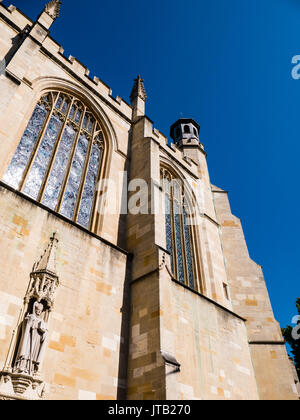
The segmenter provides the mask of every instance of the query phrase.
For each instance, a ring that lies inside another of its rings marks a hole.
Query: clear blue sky
[[[300,52],[300,0],[112,0],[108,2],[92,0],[63,0],[61,15],[52,28],[51,34],[65,49],[66,55],[73,55],[90,68],[92,76],[96,75],[112,88],[114,96],[119,95],[128,101],[134,77],[140,73],[144,78],[148,95],[147,114],[155,123],[156,127],[168,136],[170,125],[182,115],[196,119],[201,126],[201,139],[208,153],[208,161],[212,183],[229,191],[233,211],[242,220],[251,257],[263,267],[276,318],[284,327],[296,313],[295,300],[299,295],[300,264],[299,251],[300,228],[298,220],[300,203],[299,189],[300,119],[300,81],[291,79],[292,57]],[[39,14],[47,0],[12,0],[13,4],[33,19]]]

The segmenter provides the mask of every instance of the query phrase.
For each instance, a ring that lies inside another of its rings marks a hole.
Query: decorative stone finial
[[[144,85],[144,81],[139,74],[138,76],[134,81],[134,85],[130,96],[131,102],[132,102],[139,97],[140,98],[144,101],[146,101],[147,97],[146,91]]]
[[[40,260],[35,264],[33,268],[33,272],[40,272],[42,271],[47,272],[51,274],[57,275],[56,271],[56,259],[57,243],[59,242],[57,236],[57,232],[54,232],[43,255],[42,255]]]
[[[17,400],[38,400],[43,398],[45,393],[45,386],[41,376],[42,364],[48,341],[49,336],[48,325],[50,315],[53,308],[56,292],[59,285],[59,278],[56,273],[56,254],[58,241],[56,231],[51,237],[47,247],[44,253],[38,262],[34,265],[32,273],[30,273],[30,280],[24,300],[24,303],[20,315],[17,328],[13,331],[11,344],[9,349],[4,368],[0,373],[0,400],[6,399]]]
[[[60,7],[62,3],[58,0],[51,0],[50,2],[46,4],[45,8],[45,12],[54,20],[59,17]]]
[[[56,268],[56,261],[57,245],[58,241],[57,237],[57,233],[54,232],[46,249],[38,262],[34,264],[33,269],[30,275],[30,286],[25,297],[25,302],[29,302],[33,298],[40,302],[44,301],[46,303],[47,309],[52,310],[54,303],[56,291],[59,284],[59,279]]]

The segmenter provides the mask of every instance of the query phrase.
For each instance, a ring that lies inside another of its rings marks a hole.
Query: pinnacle
[[[134,80],[134,84],[130,97],[132,103],[137,97],[139,97],[143,100],[146,101],[147,97],[146,91],[144,85],[144,78],[143,80],[139,74],[138,77]]]
[[[43,255],[41,257],[39,261],[35,264],[33,268],[33,272],[44,271],[46,271],[56,275],[56,257],[57,245],[58,241],[56,232],[54,232]]]
[[[52,18],[55,19],[59,17],[60,8],[61,4],[62,4],[60,0],[51,0],[50,2],[46,4],[45,8],[45,12]]]

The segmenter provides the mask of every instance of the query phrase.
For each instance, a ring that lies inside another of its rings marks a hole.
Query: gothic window
[[[100,125],[90,109],[74,96],[60,92],[50,92],[41,98],[35,108],[13,157],[3,179],[4,182],[86,228],[90,228],[95,202],[96,185],[99,177],[104,148],[103,134]]]
[[[170,254],[171,258],[171,268],[174,276],[177,280],[193,289],[196,289],[195,272],[193,234],[192,226],[189,224],[190,206],[187,197],[185,197],[184,190],[181,180],[176,179],[172,173],[163,167],[161,173],[162,188],[165,196],[165,215],[166,237],[166,242],[167,250]]]
[[[184,128],[184,133],[188,133],[186,134],[190,133],[190,127],[187,125],[185,125]]]

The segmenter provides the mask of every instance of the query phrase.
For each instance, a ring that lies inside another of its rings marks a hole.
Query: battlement
[[[16,27],[15,29],[23,30],[27,25],[32,25],[33,21],[30,19],[23,13],[17,8],[13,5],[11,5],[7,7],[1,3],[4,0],[0,0],[0,17],[1,19],[1,14],[6,18],[12,21],[12,22]]]
[[[74,77],[84,84],[87,88],[91,88],[94,92],[102,97],[106,103],[116,109],[128,119],[132,119],[132,107],[124,100],[120,96],[113,97],[112,93],[112,89],[97,76],[91,78],[89,69],[76,58],[70,55],[68,57],[64,55],[64,48],[48,35],[41,46],[41,51],[54,60],[57,64],[61,66]],[[27,17],[18,9],[12,5],[7,8],[2,4],[0,4],[0,16],[3,15],[7,23],[10,23],[15,30],[21,31],[28,25],[33,26],[35,22],[34,22]]]
[[[97,76],[90,78],[90,71],[87,66],[80,62],[78,59],[71,55],[67,57],[64,53],[64,48],[53,39],[49,35],[44,42],[42,51],[45,53],[49,53],[55,60],[58,64],[62,64],[66,69],[70,71],[85,83],[108,101],[113,107],[117,107],[119,111],[125,115],[130,120],[132,116],[132,107],[124,100],[120,96],[113,97],[111,88]]]

